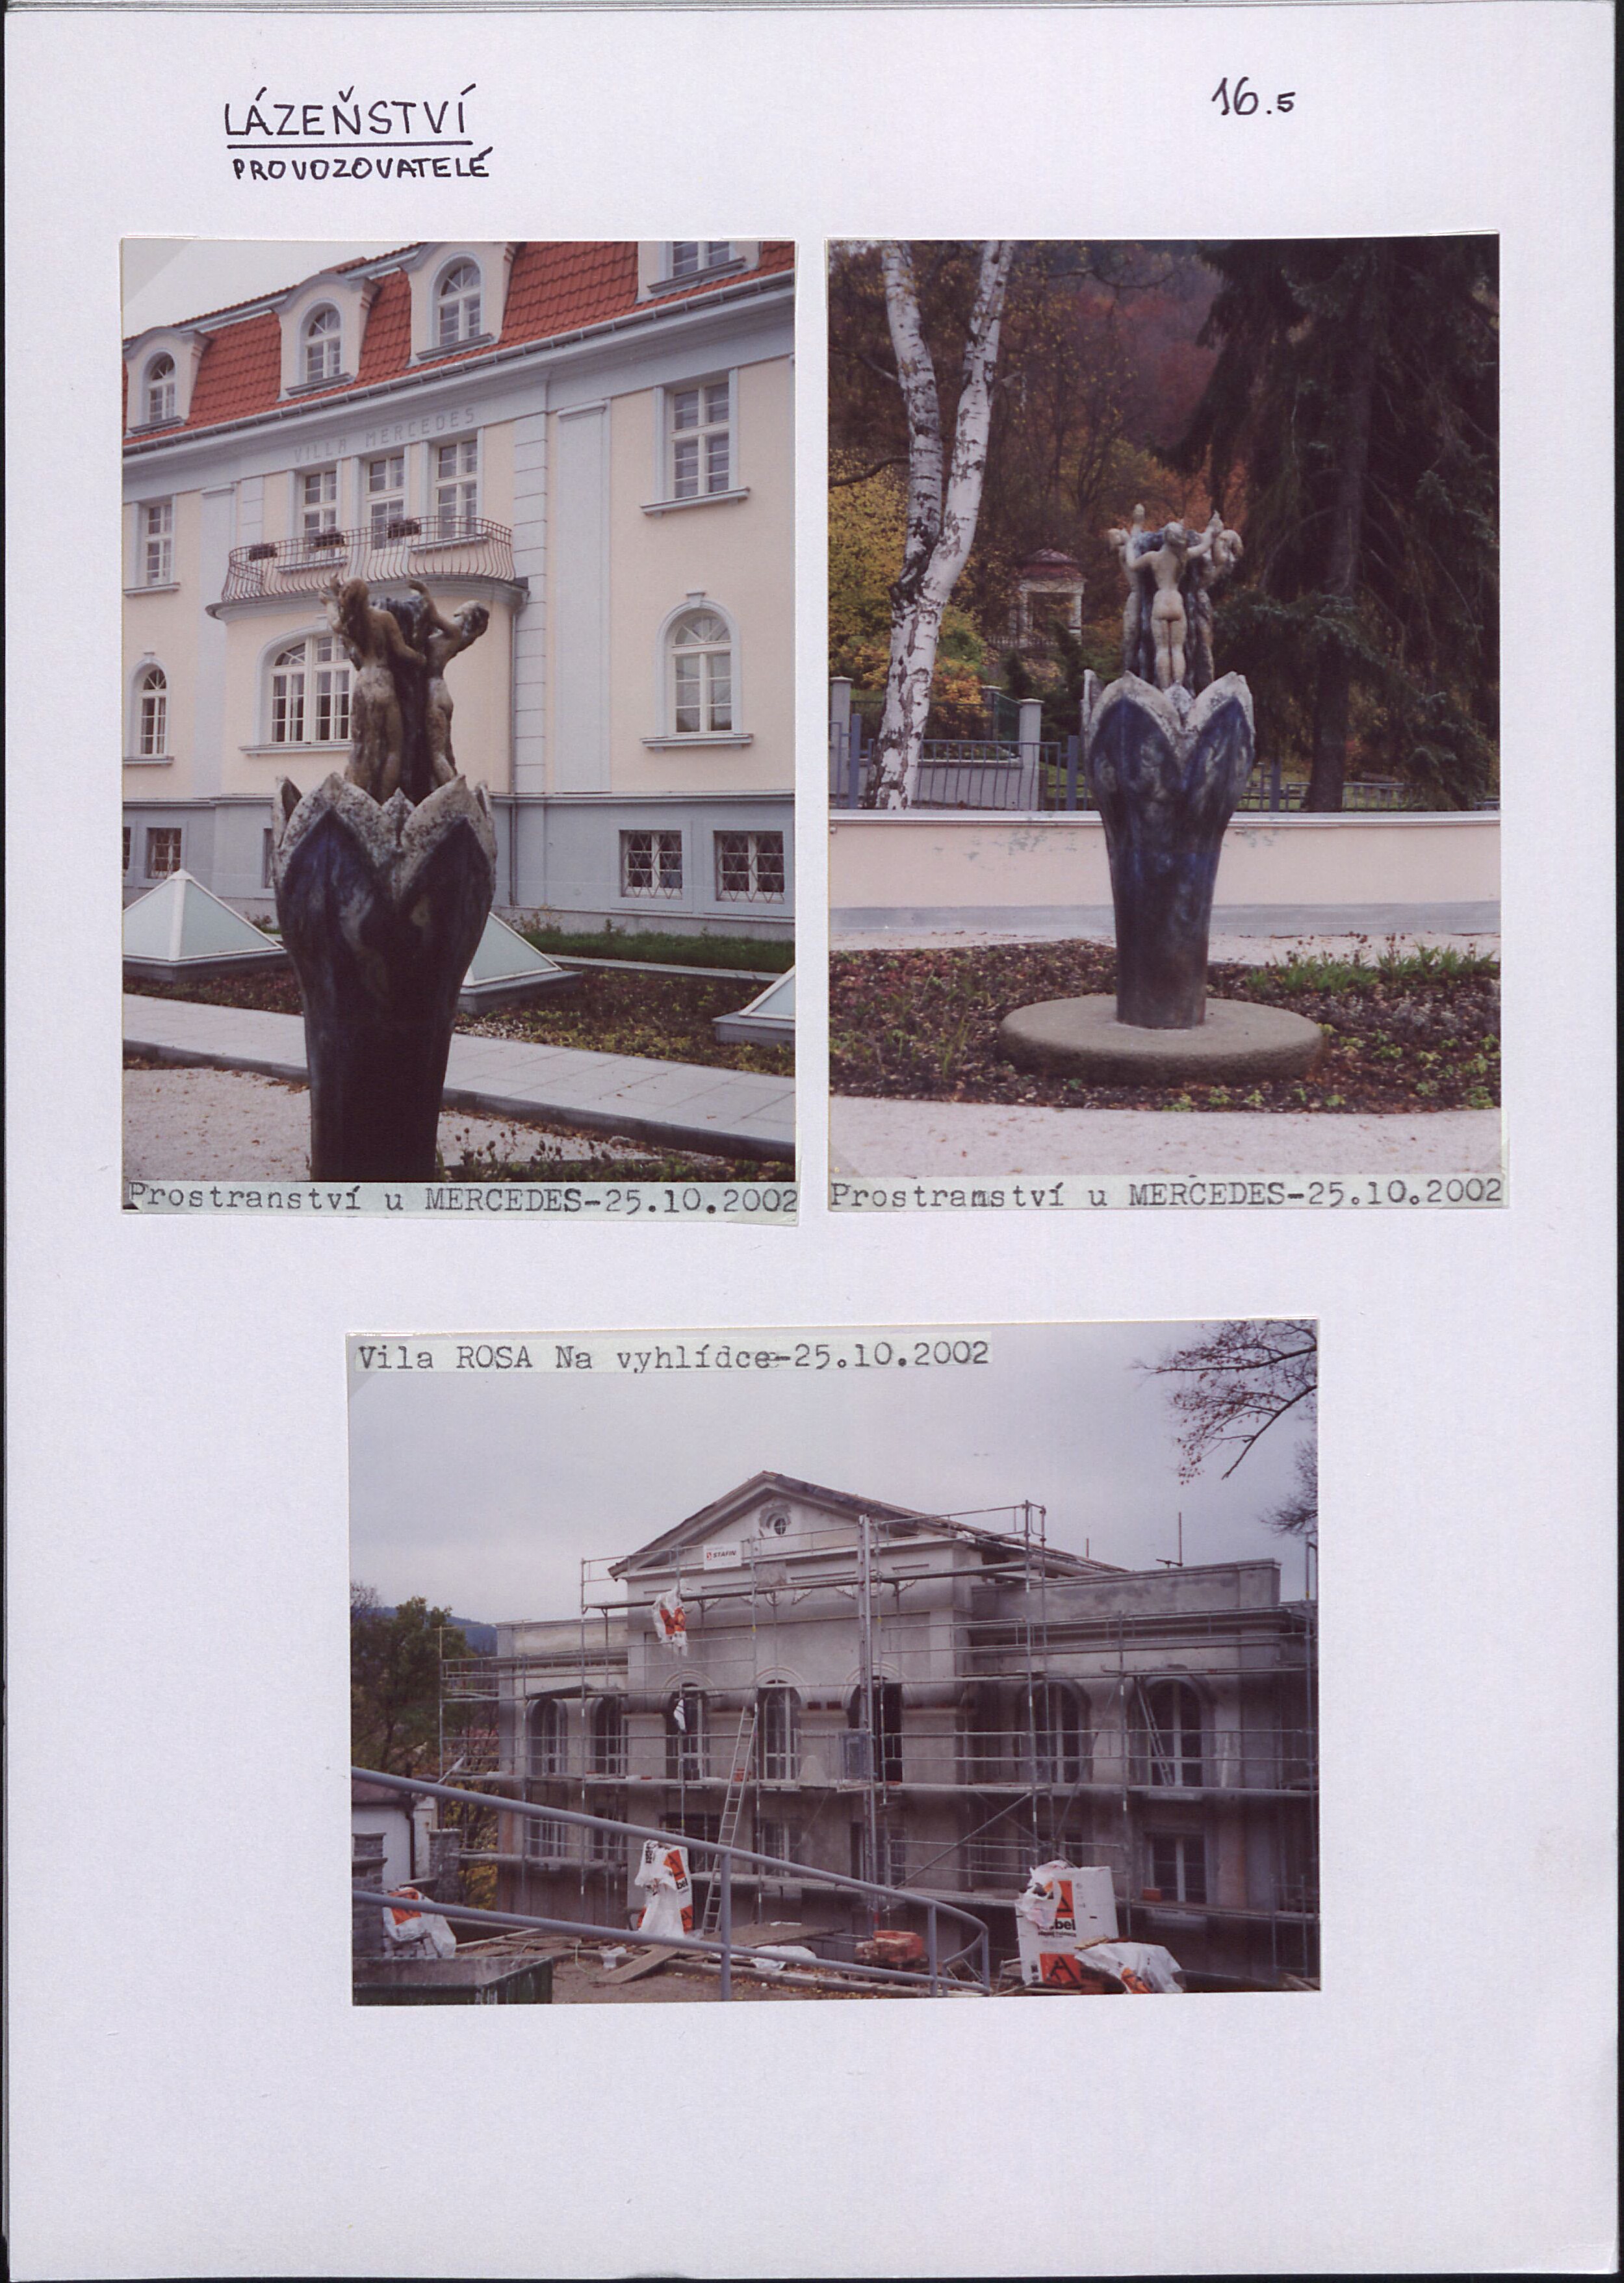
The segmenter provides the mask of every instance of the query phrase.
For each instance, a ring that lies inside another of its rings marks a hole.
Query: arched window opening
[[[668,1702],[665,1716],[667,1777],[673,1780],[701,1780],[706,1773],[706,1701],[702,1690],[691,1686],[683,1687]]]
[[[626,1773],[626,1733],[623,1704],[619,1697],[609,1696],[598,1699],[592,1706],[589,1730],[589,1773],[596,1775],[619,1777]]]
[[[312,635],[278,651],[270,666],[269,742],[273,744],[347,744],[350,735],[351,669],[333,635]]]
[[[1023,1730],[1021,1740],[1023,1755],[1032,1762],[1032,1780],[1042,1784],[1074,1782],[1081,1773],[1081,1728],[1076,1694],[1063,1683],[1040,1680],[1025,1693],[1022,1707]]]
[[[143,671],[137,687],[137,752],[143,759],[160,758],[167,756],[167,678],[161,667],[153,664]]]
[[[702,606],[682,612],[673,623],[668,637],[670,661],[668,686],[671,734],[701,736],[731,732],[734,726],[733,691],[734,669],[732,639],[727,621],[718,611]]]
[[[149,423],[160,423],[175,418],[176,410],[176,370],[173,357],[163,354],[152,360],[146,371],[146,418]]]
[[[315,311],[307,318],[303,331],[304,355],[303,375],[306,384],[338,378],[340,370],[341,349],[341,328],[338,311],[328,305]]]
[[[758,1766],[761,1780],[769,1781],[792,1781],[799,1776],[799,1697],[788,1685],[776,1684],[761,1687],[758,1693]]]
[[[902,1693],[900,1682],[876,1679],[872,1684],[872,1733],[868,1757],[875,1777],[883,1783],[901,1782],[902,1772]],[[866,1714],[864,1690],[860,1686],[848,1699],[847,1712],[848,1728],[863,1735]],[[858,1757],[864,1757],[860,1747]]]
[[[544,1697],[535,1702],[529,1715],[529,1773],[532,1777],[550,1777],[567,1773],[567,1737],[566,1708],[560,1700]],[[531,1829],[540,1828],[532,1819]]]
[[[1171,1680],[1156,1683],[1146,1693],[1149,1718],[1150,1779],[1153,1785],[1199,1788],[1203,1781],[1202,1724],[1200,1701],[1189,1683]]]
[[[436,339],[440,347],[452,347],[476,338],[480,331],[480,274],[475,263],[465,261],[457,262],[446,272],[438,287]]]

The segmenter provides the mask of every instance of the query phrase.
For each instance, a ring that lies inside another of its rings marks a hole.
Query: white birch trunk
[[[974,542],[990,431],[991,388],[1014,241],[984,243],[944,494],[944,438],[933,366],[921,325],[910,246],[889,240],[881,246],[887,316],[909,430],[909,498],[903,565],[892,590],[892,621],[886,702],[878,744],[874,806],[905,809],[915,800],[942,614]]]

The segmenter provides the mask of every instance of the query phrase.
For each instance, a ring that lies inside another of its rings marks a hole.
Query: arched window
[[[868,1758],[874,1776],[884,1784],[901,1782],[902,1772],[902,1692],[899,1682],[877,1679],[872,1682],[873,1730],[870,1750],[866,1755],[859,1749],[857,1759]],[[863,1734],[866,1710],[863,1689],[859,1686],[847,1703],[847,1728]],[[857,1780],[865,1780],[866,1771],[860,1768],[855,1771]]]
[[[668,1702],[665,1716],[666,1748],[666,1772],[668,1779],[691,1780],[702,1778],[706,1771],[706,1702],[703,1692],[694,1686],[685,1686]]]
[[[1076,1693],[1063,1683],[1045,1680],[1036,1682],[1022,1697],[1023,1757],[1032,1761],[1031,1780],[1041,1784],[1074,1782],[1081,1773],[1081,1726]]]
[[[279,650],[271,663],[269,700],[269,742],[273,744],[346,744],[349,739],[351,671],[334,636],[311,635]]]
[[[136,751],[142,759],[166,757],[167,753],[167,678],[162,668],[155,664],[146,666],[138,678],[137,694]]]
[[[626,1733],[622,1702],[616,1696],[600,1697],[592,1706],[589,1728],[589,1773],[601,1776],[622,1776],[626,1771]]]
[[[541,1698],[533,1703],[529,1715],[529,1773],[532,1777],[550,1777],[567,1773],[567,1738],[566,1709],[562,1702],[555,1698]],[[530,1828],[539,1827],[533,1819]]]
[[[791,1781],[799,1776],[799,1698],[794,1689],[782,1683],[762,1687],[758,1692],[758,1767],[761,1779],[769,1781]]]
[[[307,318],[303,330],[303,375],[306,384],[337,378],[340,370],[341,346],[340,319],[336,309],[329,306],[316,309]]]
[[[1200,1702],[1194,1689],[1186,1682],[1171,1680],[1153,1684],[1146,1692],[1149,1721],[1150,1780],[1153,1785],[1199,1788],[1203,1781],[1202,1718]]]
[[[176,409],[176,376],[174,358],[166,354],[155,357],[148,366],[146,376],[146,420],[150,423],[164,422],[175,418]]]
[[[436,339],[439,347],[451,347],[475,339],[480,331],[480,275],[476,264],[464,260],[454,264],[442,277],[437,291]]]
[[[732,635],[726,619],[714,608],[700,605],[679,613],[668,632],[668,694],[670,734],[701,736],[731,732],[734,725],[733,684],[734,670]]]

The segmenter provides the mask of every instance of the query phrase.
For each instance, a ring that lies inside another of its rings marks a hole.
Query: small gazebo
[[[1025,557],[1017,567],[1016,597],[1011,615],[1010,647],[1027,651],[1042,651],[1050,645],[1056,627],[1063,627],[1074,635],[1081,633],[1085,580],[1081,564],[1073,557],[1057,549],[1042,548]]]

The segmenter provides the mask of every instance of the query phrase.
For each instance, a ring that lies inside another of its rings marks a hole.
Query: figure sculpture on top
[[[327,620],[355,672],[351,695],[351,741],[347,778],[382,805],[400,788],[405,758],[406,733],[401,696],[391,667],[396,659],[422,669],[426,663],[423,653],[410,645],[395,618],[386,610],[371,607],[366,580],[355,577],[342,582],[335,577],[323,591]]]
[[[452,697],[443,674],[447,663],[484,634],[490,621],[488,607],[479,600],[464,604],[448,618],[436,604],[424,583],[414,580],[407,582],[421,598],[424,608],[416,628],[424,643],[429,674],[426,703],[426,726],[432,783],[436,786],[448,783],[457,773],[451,741]]]
[[[1158,531],[1145,531],[1145,510],[1139,504],[1128,528],[1113,527],[1105,534],[1120,566],[1128,590],[1123,616],[1123,669],[1165,690],[1177,685],[1197,693],[1214,679],[1212,588],[1233,569],[1243,549],[1240,538],[1216,511],[1198,535],[1173,520]]]

